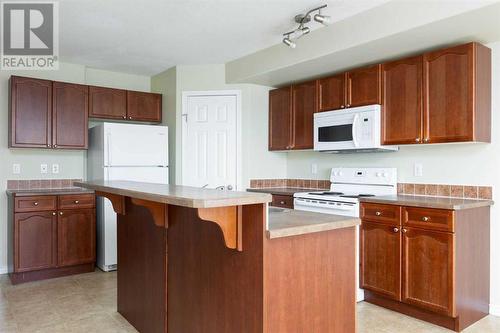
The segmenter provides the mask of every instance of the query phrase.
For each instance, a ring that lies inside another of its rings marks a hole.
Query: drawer
[[[407,207],[403,207],[403,225],[410,226],[428,229],[454,232],[454,211],[450,210],[435,209],[425,208]]]
[[[293,209],[294,205],[293,204],[293,196],[279,195],[272,195],[272,201],[271,205],[273,206],[287,208]]]
[[[14,202],[14,212],[29,212],[36,211],[57,210],[57,201],[56,196],[27,196],[25,197],[15,197]]]
[[[93,208],[95,205],[95,196],[92,194],[80,194],[76,195],[59,195],[59,209],[70,209],[89,208]]]
[[[360,214],[362,220],[368,220],[373,222],[377,222],[389,224],[394,224],[401,225],[401,206],[369,203],[361,203]]]

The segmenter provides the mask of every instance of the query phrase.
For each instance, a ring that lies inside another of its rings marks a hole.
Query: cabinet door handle
[[[424,141],[425,143],[426,141],[426,143],[430,141],[430,139],[429,138],[425,138]]]
[[[55,144],[52,146],[55,148],[57,148],[57,145]]]
[[[421,139],[420,138],[416,138],[415,141],[415,142],[419,143]]]
[[[63,213],[62,211],[58,213],[60,214],[58,215],[61,215],[62,217]]]
[[[346,107],[348,108],[352,105],[349,104],[347,104]]]
[[[126,116],[122,116],[123,119],[126,119]]]
[[[52,215],[55,216],[56,214],[56,212],[53,212]]]
[[[38,202],[34,202],[34,206],[38,206],[39,203]]]
[[[393,230],[396,234],[399,230],[397,227],[394,227]]]
[[[408,232],[406,231],[408,230],[403,228],[402,231],[404,233]]]
[[[79,204],[79,200],[75,200],[74,202],[75,204]]]
[[[422,221],[426,222],[430,221],[430,217],[424,216],[423,218],[422,216]]]
[[[382,212],[378,211],[374,214],[377,216],[381,216],[382,214]]]
[[[130,120],[132,120],[132,117],[130,116],[127,118]]]
[[[344,109],[345,107],[345,105],[341,105],[341,107],[339,108]]]
[[[46,144],[48,145],[46,146],[50,148],[52,146],[50,144]]]

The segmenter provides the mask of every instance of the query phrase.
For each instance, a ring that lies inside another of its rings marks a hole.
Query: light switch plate
[[[41,164],[40,166],[40,170],[41,174],[47,174],[48,170],[48,165],[46,164]]]
[[[21,165],[16,163],[12,165],[12,173],[15,174],[20,174],[21,172]]]
[[[52,164],[52,173],[54,174],[58,174],[59,172],[59,164]]]

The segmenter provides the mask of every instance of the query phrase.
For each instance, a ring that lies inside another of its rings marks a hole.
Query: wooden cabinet
[[[61,210],[59,213],[57,226],[58,230],[58,266],[61,267],[87,263],[91,263],[95,261],[95,209],[79,209],[77,210]]]
[[[291,87],[286,87],[273,90],[270,91],[269,96],[269,150],[285,150],[293,148],[292,147],[292,88]]]
[[[57,262],[57,216],[52,212],[32,212],[28,213],[23,213],[15,214],[14,221],[14,241],[16,247],[14,251],[16,252],[14,267],[16,272],[23,272],[51,268],[56,266]]]
[[[271,206],[294,209],[294,200],[293,196],[272,194],[272,201],[270,204]]]
[[[382,144],[392,145],[393,144],[410,144],[422,142],[423,134],[422,84],[422,66],[423,60],[422,56],[418,56],[383,64],[382,70],[383,86],[383,109],[381,123],[382,121]]]
[[[361,268],[360,281],[360,287],[369,290],[379,293],[389,298],[397,300],[401,300],[401,239],[400,226],[396,225],[390,225],[368,222],[364,222],[361,227],[360,232],[360,264]]]
[[[454,242],[455,236],[451,233],[419,229],[418,228],[404,227],[403,234],[404,253],[403,264],[404,269],[403,274],[403,302],[421,307],[428,310],[453,317],[455,316],[454,301]]]
[[[476,141],[491,142],[491,49],[477,43],[471,43],[454,47],[424,54],[424,141],[431,143],[447,142]]]
[[[84,85],[57,82],[53,82],[52,122],[52,142],[53,148],[68,149],[86,149],[88,146],[88,87]]]
[[[127,117],[127,90],[108,88],[103,87],[89,86],[89,117],[93,118],[116,119],[121,119],[125,120]]]
[[[9,116],[10,120],[9,133],[9,147],[20,148],[18,147],[37,148],[50,148],[52,144],[52,81],[13,76],[10,79],[10,109]]]
[[[347,103],[346,98],[347,94],[346,89],[346,73],[340,74],[318,80],[318,112],[343,109]]]
[[[452,210],[367,203],[361,203],[360,260],[360,286],[365,289],[365,300],[457,331],[462,330],[488,314],[489,308],[489,206],[456,211]],[[401,220],[389,219],[382,219],[382,215],[401,210]]]
[[[127,119],[131,120],[142,121],[157,122],[161,122],[162,108],[161,109],[162,101],[162,94],[140,92],[132,91],[127,91]]]
[[[85,272],[93,271],[96,254],[95,198],[93,194],[55,195],[23,195],[9,194],[8,229],[9,233],[8,252],[9,274],[13,284]],[[82,205],[78,206],[81,201]]]
[[[378,64],[373,66],[352,70],[347,73],[347,102],[346,107],[354,107],[375,104],[382,104],[381,95],[381,88],[382,84],[381,75],[381,65]]]
[[[292,143],[291,145],[293,149],[313,149],[313,116],[317,109],[317,98],[316,81],[313,81],[295,85],[292,88]]]
[[[10,80],[10,124],[9,147],[72,149],[85,149],[89,146],[87,142],[88,124],[87,118],[88,110],[88,91],[87,86],[12,76]]]

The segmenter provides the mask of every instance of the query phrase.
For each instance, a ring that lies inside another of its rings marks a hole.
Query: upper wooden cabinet
[[[317,90],[316,81],[311,81],[292,86],[292,149],[313,149],[313,116],[317,109]]]
[[[421,143],[423,135],[422,90],[422,73],[423,56],[418,56],[383,64],[382,70],[383,86],[383,92],[382,97],[383,101],[382,124],[382,144],[402,144]]]
[[[318,110],[319,112],[339,109],[343,109],[347,103],[346,100],[346,72],[341,74],[321,79],[318,80]]]
[[[270,91],[269,96],[269,150],[313,149],[313,115],[317,110],[317,85],[316,81],[311,81],[288,87],[281,88]]]
[[[424,54],[424,141],[429,143],[474,141],[491,142],[491,50],[483,45],[476,43],[467,44]]]
[[[286,87],[269,91],[269,150],[284,150],[291,149],[292,143],[292,89],[291,87]]]
[[[52,140],[53,148],[78,149],[86,149],[88,146],[88,86],[68,83],[53,82],[52,125]]]
[[[381,65],[375,65],[368,67],[352,70],[347,73],[347,102],[346,107],[352,107],[376,104],[382,104],[381,95],[381,87],[382,83],[381,76]]]
[[[9,134],[9,147],[49,148],[52,146],[52,82],[45,80],[13,76],[10,79],[10,110],[9,115],[10,119]]]
[[[127,115],[126,113],[127,109],[127,91],[125,90],[101,87],[89,86],[89,117],[95,118],[116,119],[126,119]]]
[[[87,149],[88,113],[88,86],[12,76],[10,82],[10,116],[11,120],[10,124],[9,147],[78,149]]]
[[[127,91],[127,118],[130,120],[134,120],[156,122],[161,122],[162,106],[162,94],[140,92],[132,91]]]

